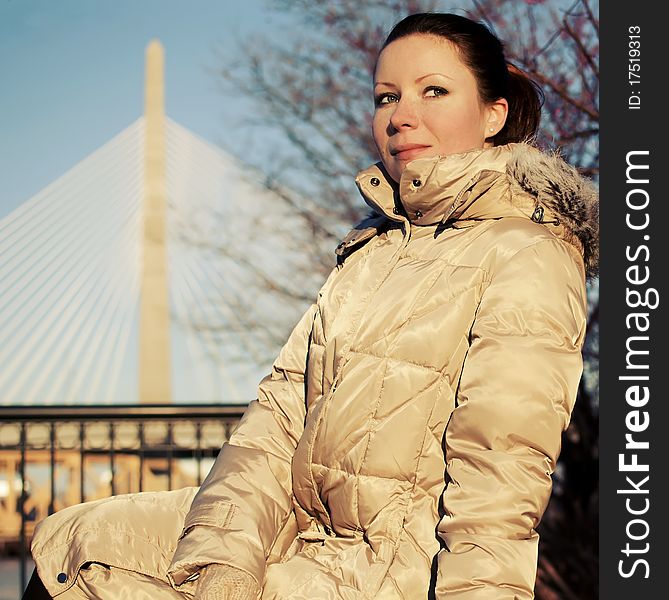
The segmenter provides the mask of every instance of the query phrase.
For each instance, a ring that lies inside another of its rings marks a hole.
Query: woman
[[[567,428],[582,370],[581,350],[586,328],[585,277],[597,268],[597,199],[593,188],[559,158],[545,155],[527,143],[539,123],[540,97],[534,85],[516,69],[507,67],[500,42],[484,26],[452,14],[420,14],[407,17],[393,29],[380,52],[375,70],[373,135],[382,161],[357,177],[358,188],[373,211],[337,247],[338,264],[293,333],[201,488],[160,494],[132,495],[67,509],[41,524],[32,549],[39,574],[51,596],[107,598],[286,599],[371,598],[532,599],[539,541],[535,529],[548,502],[563,429]]]

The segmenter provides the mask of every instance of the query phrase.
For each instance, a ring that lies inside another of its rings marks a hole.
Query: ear
[[[508,112],[508,101],[504,98],[499,98],[499,99],[491,103],[486,107],[485,112],[486,116],[485,121],[485,129],[484,136],[486,139],[494,137],[503,128],[507,118]]]

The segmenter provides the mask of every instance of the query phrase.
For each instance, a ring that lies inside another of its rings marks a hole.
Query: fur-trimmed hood
[[[558,153],[546,154],[526,145],[519,145],[519,149],[513,151],[511,160],[507,164],[507,172],[514,197],[524,192],[536,199],[537,205],[544,207],[565,220],[563,237],[574,236],[582,246],[586,268],[588,275],[593,276],[597,273],[599,261],[599,194],[593,183],[580,175],[575,168],[562,160]]]
[[[590,278],[597,273],[599,253],[599,222],[598,193],[594,185],[569,165],[556,153],[546,153],[528,144],[517,143],[458,154],[416,159],[408,164],[398,185],[390,179],[380,163],[360,173],[356,182],[365,200],[373,209],[375,214],[356,227],[338,247],[337,254],[342,254],[371,234],[362,232],[368,229],[376,231],[387,218],[397,221],[407,220],[416,225],[452,224],[459,227],[465,222],[521,215],[545,226],[555,235],[574,245],[583,256],[587,274]]]

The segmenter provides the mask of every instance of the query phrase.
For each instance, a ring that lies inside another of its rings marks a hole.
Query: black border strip
[[[668,168],[664,160],[668,116],[661,104],[667,92],[660,89],[667,72],[664,43],[669,34],[656,5],[646,2],[603,2],[601,9],[601,52],[600,195],[601,201],[600,340],[600,599],[629,599],[631,593],[638,593],[637,598],[667,598],[665,546],[669,503],[665,473],[669,457],[664,375],[669,368],[662,359],[667,330],[662,308],[666,299],[666,240],[664,212],[666,200],[659,186]]]

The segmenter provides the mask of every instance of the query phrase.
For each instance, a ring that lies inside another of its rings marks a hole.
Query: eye
[[[438,97],[447,95],[449,92],[445,88],[437,86],[430,86],[425,89],[425,96],[430,97]]]
[[[397,102],[399,98],[396,94],[390,93],[383,93],[375,96],[375,106],[379,106],[392,103]]]

